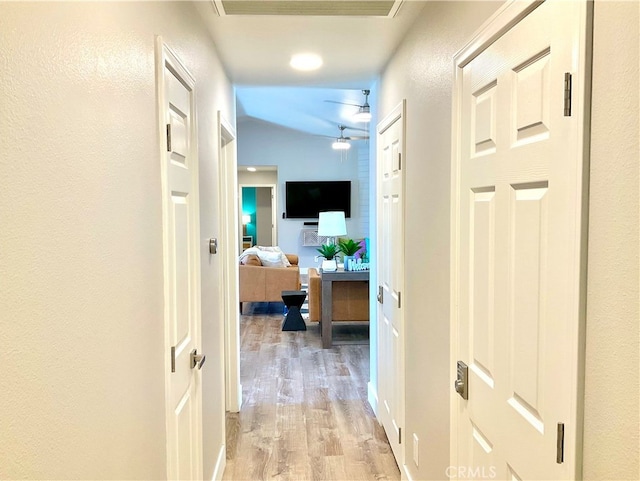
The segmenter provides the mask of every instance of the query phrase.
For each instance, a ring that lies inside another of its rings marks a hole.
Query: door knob
[[[218,246],[218,242],[217,238],[210,238],[209,241],[209,250],[210,254],[217,254]]]
[[[463,399],[468,400],[468,367],[463,361],[457,361],[457,377],[454,382],[454,386],[455,390]]]
[[[198,370],[200,370],[205,362],[206,358],[206,356],[202,354],[198,355],[197,353],[197,349],[193,349],[190,354],[190,359],[191,369],[196,368],[197,366]]]

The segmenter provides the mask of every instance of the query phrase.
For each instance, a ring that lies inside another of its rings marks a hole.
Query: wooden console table
[[[359,271],[345,271],[341,269],[335,271],[325,272],[320,268],[320,272],[322,287],[322,303],[321,324],[322,346],[324,349],[331,348],[332,344],[332,293],[334,281],[369,281],[369,270]]]

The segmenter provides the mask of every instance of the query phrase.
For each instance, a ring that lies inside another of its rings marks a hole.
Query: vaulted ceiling
[[[238,108],[238,120],[250,117],[316,134],[334,136],[339,134],[337,126],[349,122],[351,114],[356,108],[325,101],[361,104],[364,99],[361,90],[370,88],[415,19],[424,6],[424,0],[320,0],[282,1],[260,0],[211,0],[207,2],[197,2],[197,7],[211,33],[221,58],[233,83],[237,86]],[[294,71],[289,65],[291,55],[302,52],[313,52],[321,55],[325,63],[319,70],[308,72]]]

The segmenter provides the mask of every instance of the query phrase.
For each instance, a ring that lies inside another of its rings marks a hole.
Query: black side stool
[[[303,304],[307,294],[306,291],[282,291],[282,298],[288,310],[287,314],[285,317],[282,327],[282,331],[292,331],[307,330],[305,322],[300,313],[300,309]]]

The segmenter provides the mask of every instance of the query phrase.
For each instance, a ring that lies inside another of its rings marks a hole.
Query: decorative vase
[[[343,258],[344,266],[344,270],[347,271],[351,271],[355,270],[354,267],[355,262],[356,264],[356,259],[355,255],[353,256],[346,256],[346,254]]]

